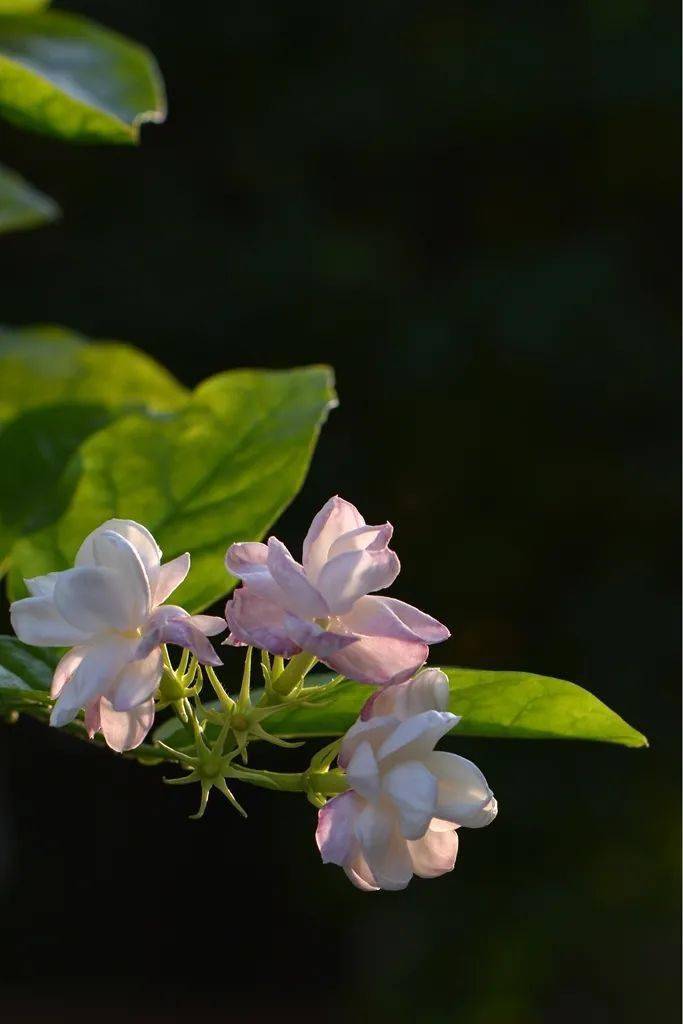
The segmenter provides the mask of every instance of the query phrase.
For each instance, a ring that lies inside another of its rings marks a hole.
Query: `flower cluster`
[[[68,648],[53,674],[51,725],[60,726],[79,720],[91,738],[99,731],[112,749],[125,752],[140,746],[151,727],[156,710],[170,705],[193,737],[193,750],[157,746],[189,772],[172,783],[199,782],[202,788],[201,816],[213,786],[240,809],[225,781],[229,777],[277,789],[306,791],[320,809],[316,838],[324,862],[338,864],[361,890],[405,888],[413,874],[432,878],[452,869],[457,854],[457,827],[482,827],[496,816],[496,802],[481,772],[464,757],[434,750],[435,744],[460,721],[449,709],[448,677],[436,669],[423,669],[429,645],[449,637],[447,627],[415,607],[382,593],[397,578],[401,565],[390,545],[392,525],[369,526],[354,506],[335,495],[315,516],[303,545],[301,564],[275,536],[266,543],[235,543],[226,552],[226,567],[243,582],[226,605],[225,617],[189,614],[181,607],[164,603],[190,572],[190,557],[187,553],[162,564],[162,552],[147,528],[130,520],[110,519],[84,539],[72,569],[25,580],[30,596],[12,603],[11,618],[17,636],[27,644]],[[281,774],[238,767],[238,754],[246,765],[248,741],[256,739],[289,745],[267,731],[268,718],[282,705],[321,696],[321,688],[304,687],[304,677],[317,660],[340,674],[324,688],[334,688],[343,677],[376,687],[342,741],[315,756],[307,773]],[[227,644],[248,647],[239,699],[230,698],[213,669],[222,664],[208,638],[227,629]],[[266,691],[255,706],[250,699],[251,648],[261,648]],[[204,707],[199,696],[205,675],[218,697],[218,711]],[[174,669],[167,648],[168,643],[184,649]],[[218,729],[212,739],[207,731],[214,722]],[[337,753],[337,768],[329,770]]]

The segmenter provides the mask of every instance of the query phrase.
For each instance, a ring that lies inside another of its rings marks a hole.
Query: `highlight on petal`
[[[228,626],[231,632],[226,643],[233,645],[250,645],[288,658],[300,652],[301,648],[297,644],[294,639],[289,636],[284,627],[284,612],[280,606],[253,593],[250,585],[245,585],[236,590],[233,596],[226,604],[225,613]]]
[[[431,754],[436,743],[453,727],[457,720],[455,716],[449,713],[430,710],[412,717],[400,723],[382,744],[378,752],[378,760],[385,761],[398,755],[404,760],[424,760],[431,772],[430,762],[426,758]]]
[[[80,644],[90,639],[91,634],[80,629],[65,620],[55,606],[51,598],[43,597],[30,597],[13,602],[10,608],[10,616],[12,627],[18,638],[26,644],[38,646],[71,646]]]
[[[331,546],[328,555],[328,560],[346,552],[363,550],[376,551],[386,550],[393,534],[393,526],[388,522],[378,526],[361,526],[339,537]]]
[[[86,634],[95,635],[106,633],[112,630],[126,631],[137,628],[142,618],[139,608],[131,607],[128,593],[121,587],[119,575],[109,567],[83,566],[62,572],[54,590],[54,603],[58,612],[66,621]]]
[[[382,601],[386,608],[395,615],[409,629],[420,639],[429,644],[441,642],[449,638],[451,634],[447,627],[431,616],[412,606],[395,598],[382,595],[378,600]]]
[[[92,537],[92,553],[94,565],[82,568],[83,573],[98,567],[112,570],[117,576],[117,588],[130,609],[130,623],[139,623],[148,615],[151,608],[151,597],[152,593],[148,576],[139,554],[129,541],[113,530],[99,530]],[[61,586],[61,580],[56,582],[56,590]]]
[[[378,765],[371,745],[365,740],[358,744],[346,768],[347,780],[350,787],[361,796],[368,800],[377,800],[380,790],[380,778]]]
[[[415,640],[401,640],[380,636],[358,636],[351,645],[343,647],[329,656],[321,659],[335,671],[355,681],[372,685],[391,685],[408,679],[423,665],[428,653],[427,645]]]
[[[112,685],[127,662],[131,660],[136,644],[134,640],[115,637],[90,645],[73,673],[62,689],[51,713],[50,724],[58,727],[66,724],[75,718],[79,710],[107,692]]]
[[[288,611],[305,619],[325,618],[329,616],[329,610],[325,601],[316,588],[307,579],[303,569],[293,558],[285,545],[272,536],[268,543],[268,570],[282,592],[283,607]]]
[[[106,531],[115,532],[131,544],[137,553],[144,567],[152,593],[156,586],[162,552],[151,533],[143,526],[135,521],[123,519],[109,519],[89,535],[82,544],[76,556],[75,566],[96,565],[95,542],[101,533]]]
[[[108,693],[112,708],[116,712],[126,712],[146,702],[152,697],[159,685],[163,671],[163,660],[160,648],[156,646],[147,657],[130,661],[122,670]]]
[[[226,630],[226,620],[218,616],[199,614],[191,616],[191,623],[206,636],[214,636]]]
[[[127,711],[116,711],[106,697],[102,697],[100,701],[100,729],[108,746],[114,751],[122,752],[136,748],[143,742],[154,721],[154,701],[151,699]]]
[[[350,863],[344,866],[344,870],[347,876],[354,886],[362,891],[379,891],[380,887],[376,883],[376,881],[365,859],[359,849],[359,851]]]
[[[449,689],[448,678],[440,669],[426,668],[419,672],[412,679],[377,690],[369,699],[361,710],[361,719],[365,720],[373,717],[391,714],[403,721],[427,710],[447,711],[449,703]],[[460,716],[455,716],[454,726],[460,720]]]
[[[376,552],[365,550],[348,552],[338,555],[323,566],[316,585],[333,615],[346,615],[358,600],[373,591],[384,589],[392,584],[400,572],[400,563],[396,554],[388,549]]]
[[[397,765],[386,772],[382,780],[382,789],[386,796],[390,798],[397,812],[399,830],[404,839],[414,840],[421,838],[425,833],[436,811],[438,786],[436,779],[420,761],[408,761]]]
[[[463,826],[474,828],[484,827],[495,818],[497,811],[497,804],[483,774],[473,762],[456,754],[440,751],[434,751],[425,758],[425,763],[430,772],[436,777],[438,784],[438,798],[435,816]]]
[[[268,556],[268,548],[266,544],[259,542],[232,543],[226,553],[225,560],[226,567],[230,573],[240,579],[244,579],[265,568]]]
[[[328,559],[330,547],[342,535],[365,525],[364,519],[353,505],[338,496],[332,496],[315,516],[303,544],[303,567],[310,581],[315,585],[320,571]]]
[[[155,589],[152,593],[152,603],[154,607],[163,603],[180,585],[188,575],[191,563],[190,554],[186,552],[178,556],[174,559],[160,566]]]
[[[452,827],[446,831],[428,830],[423,837],[417,840],[408,841],[408,849],[411,859],[414,873],[423,878],[435,878],[454,869],[458,848],[458,832]]]

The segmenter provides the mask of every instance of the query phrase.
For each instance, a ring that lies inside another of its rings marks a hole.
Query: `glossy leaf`
[[[59,219],[61,212],[57,204],[51,199],[31,186],[17,173],[0,164],[0,233],[33,228]]]
[[[162,122],[166,114],[163,81],[153,56],[143,47],[84,18],[59,11],[50,10],[24,17],[0,17],[0,113],[21,127],[75,141],[107,143],[132,143],[138,141],[140,125],[146,122]]]
[[[570,682],[523,672],[496,672],[476,669],[446,668],[451,690],[450,710],[463,717],[451,735],[523,739],[564,739],[599,741],[634,747],[647,746],[646,738],[630,726],[617,714],[586,690]],[[300,738],[341,735],[352,725],[374,688],[346,680],[316,705],[315,695],[310,698],[308,707],[296,706],[273,714],[267,721],[268,731],[285,738]],[[182,733],[172,721],[160,727],[157,737],[172,745],[184,742]],[[320,676],[320,683],[328,682],[330,676]]]
[[[49,693],[52,677],[58,656],[54,651],[28,646],[11,636],[0,636],[0,708],[4,702],[11,704],[15,691],[21,691],[24,695],[36,692],[43,695]]]
[[[115,343],[87,343],[78,335],[55,328],[28,328],[17,330],[0,330],[0,464],[3,468],[3,486],[0,490],[0,566],[6,570],[12,545],[22,535],[39,529],[54,521],[67,506],[80,475],[80,463],[73,457],[85,439],[120,415],[137,408],[163,413],[185,403],[189,393],[163,368],[137,349]]]
[[[140,520],[154,533],[168,559],[188,550],[193,554],[191,574],[172,599],[192,611],[199,611],[227,593],[235,583],[224,568],[224,550],[234,541],[260,538],[297,493],[306,473],[321,424],[335,402],[332,373],[326,366],[286,371],[232,371],[213,377],[198,387],[185,407],[166,417],[126,416],[90,437],[77,452],[78,481],[67,509],[56,523],[17,542],[12,553],[11,595],[19,596],[24,592],[21,578],[69,567],[85,535],[112,515]]]

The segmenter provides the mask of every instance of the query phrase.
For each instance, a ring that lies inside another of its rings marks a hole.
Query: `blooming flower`
[[[448,702],[448,678],[437,669],[426,669],[407,682],[378,691],[365,706],[365,712],[345,735],[338,760],[351,788],[328,802],[319,812],[316,840],[324,862],[340,865],[354,884],[362,890],[404,889],[414,873],[424,878],[436,877],[453,869],[458,847],[457,826],[481,827],[493,821],[498,807],[482,773],[472,762],[455,754],[433,750],[436,742],[461,719],[445,710]]]
[[[57,699],[51,714],[51,725],[62,726],[73,720],[81,708],[85,708],[85,723],[91,737],[100,729],[110,747],[119,751],[138,747],[151,727],[154,714],[153,696],[163,673],[161,643],[170,642],[189,648],[201,662],[220,666],[221,662],[207,638],[225,628],[223,619],[205,615],[191,616],[180,607],[162,605],[189,572],[190,557],[187,553],[161,565],[161,551],[147,528],[131,520],[110,519],[84,539],[72,569],[25,580],[31,596],[11,604],[11,621],[18,638],[30,645],[71,647],[56,666],[51,691]]]
[[[398,557],[388,546],[393,530],[392,525],[368,526],[354,505],[335,495],[315,516],[303,544],[303,565],[296,562],[284,544],[272,536],[267,543],[234,543],[225,555],[228,570],[244,582],[226,606],[226,618],[231,631],[228,642],[234,645],[249,644],[288,658],[305,650],[339,673],[360,682],[372,684],[397,683],[407,679],[425,662],[429,644],[443,640],[450,635],[446,627],[425,613],[392,597],[367,596],[392,584],[401,569]]]

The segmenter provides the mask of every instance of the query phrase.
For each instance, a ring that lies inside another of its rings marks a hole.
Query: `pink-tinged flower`
[[[244,582],[226,606],[226,618],[231,631],[228,642],[234,645],[249,644],[288,658],[302,651],[309,652],[337,672],[364,684],[394,684],[409,678],[426,660],[429,644],[445,640],[450,634],[444,625],[421,611],[392,597],[368,595],[391,586],[401,569],[397,555],[388,547],[393,531],[392,525],[368,526],[356,508],[338,496],[331,498],[315,517],[303,544],[303,565],[296,562],[284,544],[272,536],[267,543],[234,543],[225,555],[228,570]]]
[[[324,863],[341,865],[354,885],[363,890],[400,890],[407,886],[413,874],[426,878],[436,877],[453,869],[458,850],[458,826],[477,828],[489,824],[497,814],[497,803],[482,774],[473,763],[458,755],[434,750],[435,744],[461,719],[445,710],[448,705],[448,678],[437,669],[426,669],[409,681],[384,689],[371,702],[367,715],[362,715],[345,735],[337,762],[345,769],[350,789],[331,800],[320,810],[316,838]]]
[[[51,714],[51,725],[62,726],[73,720],[81,708],[85,709],[85,724],[91,737],[100,730],[111,748],[120,751],[137,747],[150,729],[154,715],[153,695],[161,679],[163,668],[161,645],[168,642],[189,648],[201,662],[220,666],[221,662],[207,638],[226,628],[222,618],[201,615],[191,616],[180,607],[162,604],[187,576],[190,565],[189,553],[161,565],[162,553],[148,529],[130,520],[111,519],[90,534],[80,547],[73,569],[52,573],[25,581],[31,596],[11,604],[11,621],[18,638],[30,645],[71,647],[57,665],[52,682],[52,695],[57,698]]]

